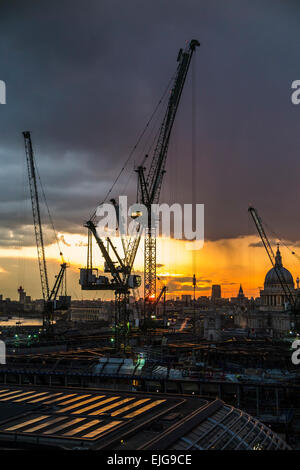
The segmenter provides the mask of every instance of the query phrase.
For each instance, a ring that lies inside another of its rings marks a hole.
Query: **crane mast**
[[[52,290],[50,291],[49,286],[46,260],[40,209],[39,196],[37,185],[36,171],[32,144],[30,132],[26,131],[23,134],[25,145],[25,149],[31,198],[33,217],[34,227],[36,242],[40,275],[43,299],[44,300],[43,325],[47,330],[52,326],[53,320],[53,313],[57,306],[56,301],[59,290],[64,280],[66,272],[67,264],[63,261],[60,267],[60,271],[56,278]],[[67,308],[66,305],[62,305],[62,309]]]
[[[43,298],[45,302],[48,300],[49,294],[49,287],[45,254],[43,235],[41,220],[39,201],[39,196],[37,187],[37,183],[33,150],[30,132],[23,132],[24,139],[29,182],[31,199],[35,234],[38,258],[39,267],[42,291]]]
[[[201,44],[196,40],[191,40],[188,46],[184,51],[180,49],[177,59],[178,63],[176,75],[168,103],[167,109],[160,129],[158,138],[149,170],[146,178],[144,165],[137,168],[139,183],[139,196],[140,202],[146,206],[148,211],[148,223],[145,235],[144,258],[144,299],[147,301],[155,298],[156,290],[156,233],[155,226],[152,226],[151,213],[151,205],[158,203],[164,174],[169,143],[172,130],[186,78],[194,51]]]

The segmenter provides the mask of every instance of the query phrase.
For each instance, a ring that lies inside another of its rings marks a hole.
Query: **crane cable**
[[[34,161],[34,162],[40,185],[44,202],[46,207],[51,226],[52,226],[52,230],[53,230],[56,242],[62,262],[63,264],[64,260],[63,255],[59,241],[52,217],[50,211],[47,201],[46,197],[42,183],[37,164],[34,156],[33,155]]]
[[[191,166],[192,174],[192,206],[195,211],[196,199],[196,161],[197,145],[196,126],[197,122],[196,103],[197,96],[196,89],[196,77],[197,73],[196,68],[196,53],[194,59],[192,63],[192,162]],[[193,250],[192,254],[193,274],[197,275],[196,274],[197,266],[196,254],[196,250]]]
[[[27,201],[29,196],[27,194],[27,187],[28,189],[27,183],[26,164],[24,159],[22,159],[23,164],[22,167],[21,183],[20,185],[23,196],[22,199],[22,207],[20,206],[18,217],[20,224],[24,226],[28,225],[27,216],[26,218],[27,212]],[[25,273],[26,269],[24,256],[21,257],[22,239],[22,235],[18,239],[18,285],[24,284],[26,278]]]
[[[264,220],[264,224],[268,229],[280,242],[283,246],[289,250],[292,255],[296,256],[299,262],[300,260],[300,256],[287,245],[278,235]]]
[[[141,152],[140,161],[143,161],[145,158],[145,154],[150,155],[155,143],[156,143],[159,135],[160,130],[160,126],[159,125],[153,137],[154,129],[155,131],[155,126],[153,125],[149,135],[148,140],[145,144],[142,151]],[[128,179],[124,185],[122,191],[122,195],[127,189],[127,188],[132,177],[135,172],[134,169],[133,169],[128,177]],[[157,121],[158,123],[160,116],[161,118],[162,111],[157,117]],[[162,98],[161,101],[162,102],[164,98]],[[150,141],[151,136],[152,140]]]
[[[167,86],[164,91],[162,96],[158,102],[152,113],[145,126],[140,134],[136,143],[133,147],[123,166],[119,172],[117,176],[100,205],[104,204],[107,200],[112,191],[117,183],[119,179],[132,157],[147,130],[155,115],[157,111],[164,99],[167,93],[170,88],[170,86],[174,80],[175,76],[173,74],[171,78],[169,81]],[[90,221],[94,219],[96,214],[95,210],[93,214],[90,218]]]

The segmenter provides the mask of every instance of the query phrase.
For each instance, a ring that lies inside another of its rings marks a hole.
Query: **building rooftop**
[[[24,386],[20,387],[2,385],[0,389],[0,447],[10,445],[16,448],[24,448],[42,446],[59,448],[124,449],[175,449],[179,450],[198,449],[266,449],[288,449],[287,444],[277,435],[257,420],[237,409],[227,405],[219,399],[212,400],[204,397],[153,393],[69,388]]]

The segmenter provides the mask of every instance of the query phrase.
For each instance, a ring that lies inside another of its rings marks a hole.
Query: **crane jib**
[[[181,55],[181,61],[178,67],[176,79],[170,96],[167,109],[160,131],[156,147],[147,179],[147,185],[149,189],[150,197],[149,203],[153,203],[155,199],[158,199],[162,180],[163,172],[165,165],[167,154],[168,146],[175,118],[189,66],[193,51],[192,49],[190,52],[186,52]]]
[[[268,238],[266,234],[263,226],[262,221],[257,211],[254,207],[249,207],[248,210],[252,217],[258,232],[268,256],[274,269],[280,284],[282,288],[286,298],[289,302],[292,308],[295,309],[296,307],[296,302],[292,293],[286,281],[281,272],[278,268],[276,264],[276,258]]]
[[[178,55],[178,65],[174,82],[163,121],[161,125],[151,164],[146,179],[144,177],[144,169],[140,167],[139,174],[139,191],[142,203],[146,205],[149,211],[151,204],[158,203],[164,175],[169,143],[173,126],[187,75],[191,61],[191,59],[196,47],[201,44],[196,40],[192,40],[187,49],[182,53],[181,49]],[[151,218],[149,217],[147,232],[145,237],[144,258],[144,298],[149,299],[155,297],[156,293],[156,247],[155,234],[151,225]],[[144,200],[147,196],[147,201]]]
[[[48,300],[49,294],[49,287],[45,254],[43,236],[40,212],[39,203],[39,198],[37,186],[36,175],[34,161],[34,157],[30,132],[23,132],[28,170],[29,183],[32,206],[34,226],[38,257],[42,291],[44,301]]]
[[[98,276],[98,270],[92,268],[91,247],[92,236],[89,235],[87,268],[80,269],[80,283],[83,290],[113,290],[115,294],[115,338],[116,348],[123,346],[128,342],[128,332],[129,312],[127,306],[129,302],[129,290],[141,286],[141,276],[131,274],[141,236],[141,231],[139,227],[126,244],[122,239],[124,254],[124,261],[120,257],[109,239],[108,243],[118,261],[113,261],[102,239],[98,236],[93,216],[85,225],[95,239],[105,261],[104,270],[112,275],[112,281],[105,276]],[[152,203],[159,195],[162,182],[168,147],[172,129],[192,55],[199,42],[192,39],[187,50],[179,54],[176,76],[169,99],[167,109],[159,133],[152,160],[147,177],[145,177],[143,164],[138,168],[139,194],[138,202],[142,202],[146,206]],[[145,256],[145,287],[149,281],[146,274],[150,272],[149,283],[151,290],[155,284],[156,252],[156,239],[148,232],[145,237],[145,253],[151,253]],[[116,214],[118,221],[118,208],[112,199]],[[161,292],[165,293],[166,289]]]

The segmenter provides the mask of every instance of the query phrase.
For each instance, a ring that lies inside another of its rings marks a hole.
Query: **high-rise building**
[[[192,297],[189,293],[188,295],[182,295],[181,298],[182,302],[186,305],[189,305],[191,303]]]
[[[211,299],[213,300],[222,298],[221,297],[221,285],[212,285],[212,290]]]

